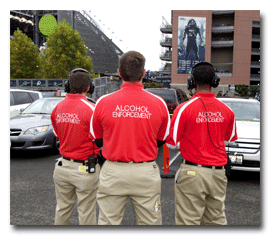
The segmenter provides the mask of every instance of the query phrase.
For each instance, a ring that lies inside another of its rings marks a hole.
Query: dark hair
[[[211,65],[206,64],[202,64],[195,67],[192,73],[196,84],[203,85],[207,85],[211,86],[212,79],[214,78],[215,74],[214,67]]]
[[[145,63],[145,57],[141,54],[139,52],[133,51],[129,51],[121,56],[119,60],[119,71],[123,80],[125,81],[136,82],[140,81],[143,75]]]
[[[69,77],[70,87],[70,93],[73,94],[80,94],[86,91],[87,89],[90,85],[91,79],[91,75],[84,72],[74,72],[76,73],[71,73]]]
[[[194,19],[190,19],[188,23],[188,25],[189,27],[192,21],[196,24],[193,24],[197,27],[196,21]]]

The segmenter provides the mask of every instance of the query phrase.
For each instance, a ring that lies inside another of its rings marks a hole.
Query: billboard
[[[177,57],[177,74],[186,74],[190,73],[193,65],[201,61],[205,61],[205,46],[206,36],[205,38],[206,30],[206,18],[202,17],[186,17],[178,16],[178,44],[177,50],[178,48]]]

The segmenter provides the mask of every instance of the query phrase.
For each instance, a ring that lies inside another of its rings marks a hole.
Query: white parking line
[[[180,152],[178,152],[169,162],[169,166],[173,163],[180,154]]]

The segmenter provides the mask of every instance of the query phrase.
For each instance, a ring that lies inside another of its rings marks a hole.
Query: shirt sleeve
[[[238,139],[236,126],[236,122],[234,113],[232,113],[232,116],[231,121],[226,134],[226,141],[234,141]]]
[[[157,136],[157,139],[161,141],[165,141],[168,135],[169,135],[170,123],[170,115],[168,111],[167,106],[165,102],[164,101],[161,105],[163,106],[162,111],[163,109],[163,114],[162,123]]]
[[[56,127],[55,113],[56,111],[55,112],[56,108],[55,107],[51,114],[51,119],[52,125],[54,136],[58,137]]]
[[[97,103],[95,106],[94,112],[91,119],[90,124],[90,138],[93,139],[102,139],[103,137],[103,129],[101,121],[101,106]]]
[[[182,113],[183,112],[181,108],[182,105],[181,105],[176,108],[172,117],[171,121],[169,134],[166,140],[167,146],[171,149],[180,149],[180,139],[184,130],[184,123],[182,123],[181,121]],[[181,125],[180,123],[181,122]]]

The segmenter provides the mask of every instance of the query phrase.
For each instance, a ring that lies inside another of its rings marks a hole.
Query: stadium
[[[107,76],[116,75],[118,66],[118,59],[123,53],[119,47],[112,42],[105,34],[102,29],[98,24],[91,16],[89,12],[84,10],[79,11],[71,10],[10,10],[10,33],[11,39],[15,30],[18,28],[30,38],[39,48],[43,46],[46,41],[45,36],[40,31],[38,27],[41,17],[48,14],[53,15],[59,24],[64,18],[73,28],[79,32],[85,44],[88,51],[88,56],[92,57],[93,65],[93,72],[102,76]]]

